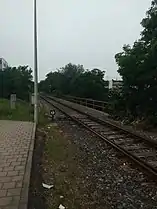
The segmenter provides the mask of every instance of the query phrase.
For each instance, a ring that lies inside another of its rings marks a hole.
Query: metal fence
[[[78,97],[68,96],[64,96],[64,99],[69,101],[72,102],[88,107],[102,111],[105,111],[106,107],[109,103],[108,102],[96,100],[84,98]]]

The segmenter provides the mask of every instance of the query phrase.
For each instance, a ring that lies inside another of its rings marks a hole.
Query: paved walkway
[[[35,132],[35,128],[34,124],[30,122],[8,121],[0,121],[0,209],[27,209],[29,183],[31,167],[32,158],[34,143]]]

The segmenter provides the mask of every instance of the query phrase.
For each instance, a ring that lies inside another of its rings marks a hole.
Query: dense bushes
[[[5,98],[9,98],[10,96],[10,94],[16,94],[18,98],[25,100],[28,100],[29,98],[29,93],[31,92],[32,88],[32,77],[31,73],[32,73],[31,69],[28,68],[28,66],[20,66],[18,67],[9,67],[5,69],[0,71],[0,97]]]
[[[109,83],[104,80],[104,76],[105,72],[98,69],[94,69],[90,71],[89,70],[85,70],[82,65],[76,65],[69,63],[64,67],[57,71],[47,74],[46,79],[40,82],[39,86],[41,91],[49,93],[57,94],[62,95],[69,95],[88,98],[96,99],[101,100],[107,100],[108,89],[105,87],[107,87]]]
[[[124,45],[123,52],[116,54],[115,58],[119,68],[118,71],[122,77],[123,81],[123,87],[121,93],[121,98],[117,101],[118,103],[116,108],[123,108],[126,114],[128,114],[133,118],[150,118],[153,122],[157,121],[157,111],[156,107],[157,103],[157,94],[156,96],[157,88],[157,6],[154,1],[152,1],[151,8],[148,10],[146,18],[143,19],[141,23],[143,27],[143,31],[141,33],[141,38],[134,43],[132,47],[128,45]]]

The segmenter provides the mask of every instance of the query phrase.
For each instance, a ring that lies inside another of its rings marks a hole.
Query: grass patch
[[[35,156],[37,160],[34,164],[36,168],[34,179],[32,181],[32,190],[30,195],[31,199],[30,201],[33,206],[29,208],[41,208],[51,209],[58,208],[60,204],[64,205],[66,208],[73,209],[88,208],[85,206],[88,202],[89,198],[85,195],[87,188],[85,183],[86,177],[85,169],[86,164],[82,166],[81,150],[71,141],[71,134],[70,136],[63,132],[55,122],[51,122],[46,113],[49,113],[49,106],[40,104],[39,121],[37,136],[36,141],[37,150],[39,147],[43,149],[39,156]],[[45,183],[49,185],[53,184],[55,186],[51,189],[46,189],[42,187],[42,183]],[[44,206],[39,202],[44,201]],[[42,168],[39,169],[40,164]],[[40,179],[40,173],[42,177]],[[41,147],[41,142],[43,143]],[[38,161],[40,158],[40,163]]]
[[[45,127],[48,122],[49,122],[48,117],[46,114],[46,111],[44,107],[40,107],[42,108],[39,108],[39,122],[38,126],[39,128],[44,127]]]
[[[32,121],[33,119],[33,109],[29,104],[25,102],[19,101],[16,102],[16,109],[11,109],[10,105],[10,101],[5,99],[0,99],[0,119],[3,120],[10,120],[27,121]]]
[[[62,204],[66,206],[66,208],[73,208],[77,209],[80,208],[79,201],[81,195],[79,191],[79,187],[80,169],[78,166],[78,158],[76,153],[77,153],[75,145],[71,143],[67,136],[65,136],[61,130],[54,124],[53,123],[48,126],[48,130],[49,130],[47,139],[45,147],[45,163],[44,167],[46,171],[44,175],[44,179],[47,179],[47,183],[49,184],[54,183],[54,189],[52,189],[49,194],[49,190],[45,195],[48,209],[58,208],[59,204]],[[60,196],[64,196],[64,199],[60,198]]]

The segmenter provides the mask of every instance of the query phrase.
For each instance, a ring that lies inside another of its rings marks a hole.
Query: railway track
[[[83,113],[78,110],[74,108],[64,104],[56,99],[51,97],[41,96],[41,98],[70,118],[90,131],[103,140],[122,153],[128,157],[132,160],[138,165],[150,174],[151,174],[156,177],[157,177],[157,143],[154,141],[143,137],[128,131],[111,123],[103,121],[99,119],[94,118],[91,116],[87,114]]]

